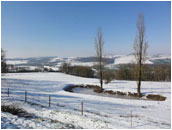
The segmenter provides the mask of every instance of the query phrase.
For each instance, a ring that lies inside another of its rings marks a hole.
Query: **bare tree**
[[[103,55],[103,44],[104,46],[103,36],[101,28],[100,27],[97,33],[97,37],[95,38],[95,42],[96,56],[97,68],[98,74],[99,76],[98,75],[100,82],[101,89],[103,89],[103,70],[104,66]]]
[[[142,73],[143,69],[143,65],[146,60],[146,54],[148,46],[148,43],[145,38],[145,30],[144,17],[140,12],[138,16],[137,27],[137,34],[134,41],[134,47],[133,45],[135,53],[136,65],[137,80],[137,92],[138,96],[141,96],[141,90],[140,92],[141,87]]]
[[[8,71],[8,70],[5,57],[5,52],[1,47],[1,73],[7,73]]]

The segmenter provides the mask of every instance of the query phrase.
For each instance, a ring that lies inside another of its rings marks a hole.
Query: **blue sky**
[[[56,1],[52,2],[13,2],[7,1],[9,2],[1,2],[1,45],[7,53],[7,57],[22,57],[45,56],[58,56],[62,57],[73,56],[91,56],[95,55],[94,41],[98,28],[101,27],[103,32],[104,40],[104,51],[105,55],[110,54],[126,54],[133,53],[133,42],[137,31],[136,27],[137,17],[139,12],[142,12],[145,18],[146,33],[146,37],[149,43],[148,55],[157,54],[171,54],[171,3],[169,2],[120,2],[115,1],[107,2],[69,2],[65,1],[61,2]]]

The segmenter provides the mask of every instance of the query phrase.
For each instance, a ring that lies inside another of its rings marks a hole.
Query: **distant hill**
[[[39,67],[51,68],[55,70],[58,70],[60,66],[63,62],[67,62],[71,64],[72,65],[78,65],[91,66],[95,65],[95,57],[70,57],[62,58],[54,56],[52,57],[41,57],[23,58],[12,58],[7,59],[7,64],[13,65],[16,66],[24,66],[32,68]],[[106,61],[107,67],[113,67],[117,65],[124,64],[135,63],[135,59],[133,54],[128,54],[130,55],[115,55],[105,56],[107,57],[103,59]],[[171,64],[171,56],[169,55],[155,55],[153,56],[149,56],[146,61],[146,64]]]

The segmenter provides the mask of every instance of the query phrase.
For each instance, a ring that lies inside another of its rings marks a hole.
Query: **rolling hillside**
[[[7,59],[7,64],[16,66],[27,67],[31,69],[34,69],[41,66],[45,68],[51,68],[54,70],[58,70],[61,64],[65,62],[67,62],[71,64],[72,65],[76,65],[91,66],[95,65],[95,57],[69,57],[63,58],[55,56],[53,57],[41,57],[23,58],[19,58]],[[107,64],[107,67],[114,67],[120,64],[124,64],[135,63],[135,59],[133,54],[128,54],[130,55],[116,55],[106,56],[106,58],[104,58]],[[171,64],[171,56],[169,55],[155,55],[153,56],[149,56],[146,61],[146,64]]]

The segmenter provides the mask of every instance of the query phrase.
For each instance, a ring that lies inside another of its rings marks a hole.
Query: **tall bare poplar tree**
[[[138,96],[141,96],[141,90],[140,92],[141,87],[142,73],[143,69],[143,65],[146,59],[146,53],[148,46],[148,44],[145,38],[145,30],[144,17],[140,12],[138,16],[137,27],[137,34],[134,41],[134,49],[135,53],[136,65],[137,80],[137,92]]]
[[[95,39],[95,43],[96,55],[97,69],[99,76],[100,84],[102,90],[103,88],[103,70],[104,66],[103,57],[103,44],[104,46],[103,36],[101,28],[100,27],[97,33],[97,37]]]

